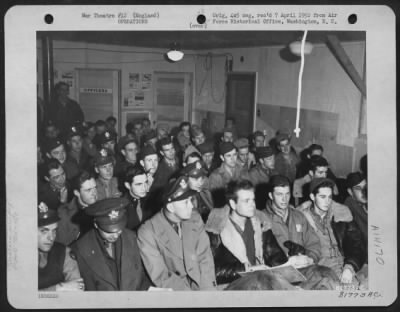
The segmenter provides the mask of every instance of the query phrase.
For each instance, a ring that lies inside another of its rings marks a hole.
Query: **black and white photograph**
[[[397,298],[396,178],[395,47],[395,16],[388,7],[290,6],[193,6],[136,6],[84,6],[12,7],[5,16],[6,96],[7,279],[9,303],[16,308],[268,307],[319,306],[387,306]],[[23,15],[34,27],[16,23]],[[29,82],[21,86],[21,77]]]

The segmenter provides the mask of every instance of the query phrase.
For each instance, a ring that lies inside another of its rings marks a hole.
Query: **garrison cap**
[[[158,155],[156,150],[150,145],[147,145],[142,148],[141,149],[140,156],[140,160],[143,160],[146,156],[151,155]]]
[[[220,153],[222,156],[227,153],[235,149],[236,151],[236,148],[234,144],[230,142],[222,142],[222,144],[221,142],[219,146],[220,148]]]
[[[240,138],[235,141],[234,140],[234,144],[238,149],[247,147],[249,146],[249,142],[247,138]]]
[[[43,202],[40,202],[38,206],[38,226],[40,227],[55,223],[59,221],[60,219],[56,210],[49,210],[48,206]]]
[[[94,217],[94,220],[99,227],[104,231],[110,233],[114,233],[119,231],[125,228],[127,220],[126,208],[129,204],[129,200],[125,198],[107,198],[102,200],[98,201],[91,205],[85,208],[85,213],[90,216]]]
[[[213,144],[210,142],[205,142],[197,146],[198,151],[203,155],[207,153],[212,153],[216,152],[214,150]]]
[[[333,189],[335,185],[335,184],[331,179],[325,178],[314,178],[310,183],[309,189],[310,193],[311,193],[321,185],[325,183],[328,183],[331,188]]]
[[[277,134],[275,140],[276,138],[276,142],[279,143],[282,141],[287,140],[291,141],[290,140],[290,138],[291,138],[289,134],[287,133],[282,132],[282,133]]]
[[[143,138],[145,142],[155,138],[157,138],[157,134],[155,130],[151,129],[150,131],[146,132],[146,133],[143,137]]]
[[[119,151],[120,151],[125,148],[126,145],[133,142],[138,146],[138,144],[135,138],[128,135],[121,138],[118,143],[118,147],[117,147]]]
[[[348,174],[348,175],[346,179],[346,184],[348,188],[351,188],[359,184],[364,180],[365,180],[365,176],[360,172],[355,172]]]
[[[168,185],[164,196],[164,202],[165,204],[177,201],[180,201],[185,199],[196,194],[196,192],[190,189],[188,183],[188,178],[185,176],[180,176],[175,181],[171,181]]]

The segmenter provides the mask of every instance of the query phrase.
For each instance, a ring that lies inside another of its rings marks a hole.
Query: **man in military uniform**
[[[275,168],[277,172],[281,175],[285,176],[289,179],[291,184],[295,181],[296,175],[297,166],[299,162],[299,158],[296,152],[290,143],[291,137],[289,134],[282,132],[277,135],[275,139],[277,146],[276,146],[279,152],[276,154],[275,161]]]
[[[160,210],[162,205],[162,195],[165,185],[161,183],[161,180],[156,178],[155,176],[157,172],[159,164],[159,157],[155,149],[151,145],[147,145],[142,148],[140,154],[140,164],[144,170],[147,176],[149,191],[148,196],[146,201],[148,206],[152,208],[152,211],[156,212]]]
[[[118,144],[118,151],[122,154],[123,159],[118,158],[114,170],[114,174],[118,179],[119,184],[121,192],[124,190],[123,183],[123,179],[126,171],[128,167],[138,165],[138,157],[139,147],[137,141],[132,137],[126,136],[121,138]]]
[[[175,290],[213,290],[216,284],[215,279],[214,264],[208,237],[204,229],[204,225],[198,214],[192,215],[194,191],[189,189],[187,177],[180,177],[175,181],[170,183],[165,193],[163,209],[142,225],[138,230],[138,240],[141,256],[152,281],[157,287],[168,288]]]
[[[69,131],[67,130],[77,122],[82,122],[85,120],[83,111],[78,103],[68,97],[69,93],[69,85],[62,81],[56,84],[54,88],[55,92],[55,98],[50,107],[49,116],[54,122],[60,130],[62,135],[64,135]]]
[[[67,135],[67,144],[69,149],[67,157],[68,161],[75,162],[80,171],[85,170],[89,170],[91,165],[91,158],[86,152],[83,148],[82,134],[79,129],[75,126],[70,128],[70,129]]]
[[[71,160],[67,159],[67,155],[65,149],[65,147],[61,140],[52,138],[45,140],[44,147],[44,151],[46,155],[47,159],[57,159],[62,166],[64,170],[66,175],[66,179],[70,181],[79,174],[80,170],[77,164]]]
[[[163,138],[158,142],[160,151],[162,158],[158,166],[157,171],[155,175],[155,183],[162,185],[166,185],[172,176],[180,170],[180,166],[172,140],[169,138]]]
[[[236,163],[237,159],[237,150],[235,146],[230,142],[224,142],[220,144],[220,157],[222,161],[221,166],[213,171],[209,177],[209,186],[210,190],[213,194],[216,207],[222,207],[225,203],[225,188],[228,183],[233,180],[237,180],[241,178],[245,179],[248,178],[248,170],[243,168]]]
[[[276,266],[287,262],[288,258],[280,247],[270,228],[269,221],[262,212],[256,209],[255,201],[254,186],[250,181],[246,180],[230,181],[227,187],[227,193],[228,203],[222,208],[217,208],[212,211],[206,224],[206,230],[210,237],[211,247],[213,252],[216,270],[216,276],[218,284],[230,283],[240,277],[239,272],[249,271],[252,266],[261,265]]]
[[[202,162],[199,160],[195,162],[187,165],[181,171],[181,175],[184,175],[188,177],[188,185],[191,190],[195,191],[194,198],[196,199],[195,204],[194,211],[198,212],[201,216],[204,223],[205,223],[211,210],[214,208],[214,205],[211,193],[207,188],[208,180],[206,175],[207,173]]]
[[[38,265],[38,289],[41,291],[84,291],[84,286],[83,279],[81,278],[77,262],[71,257],[69,248],[59,243],[55,242],[59,219],[56,211],[50,210],[48,209],[47,205],[41,202],[38,207]]]
[[[256,186],[260,184],[268,184],[270,177],[276,173],[274,169],[275,159],[274,152],[270,146],[266,147],[262,146],[257,148],[256,151],[257,165],[250,170],[249,175],[250,181]]]
[[[126,172],[124,178],[123,183],[128,192],[124,196],[129,200],[129,204],[127,207],[127,228],[135,231],[138,227],[140,225],[154,214],[153,209],[145,204],[145,200],[149,191],[148,180],[147,176],[143,168],[139,166],[129,167]]]
[[[114,172],[115,159],[109,150],[102,148],[99,152],[95,158],[95,171],[98,175],[96,181],[98,196],[99,200],[106,198],[117,197],[121,197],[121,192],[119,191],[117,178],[113,176]]]
[[[107,126],[105,121],[103,120],[97,120],[95,123],[95,127],[96,133],[92,141],[93,143],[99,151],[101,148],[101,138],[103,135],[107,130]]]
[[[300,272],[308,279],[300,285],[306,289],[334,289],[338,285],[339,281],[333,270],[318,263],[321,258],[321,247],[319,239],[316,233],[305,217],[303,213],[289,204],[291,192],[290,191],[290,182],[287,177],[280,175],[273,175],[270,180],[270,188],[268,192],[269,199],[267,203],[266,207],[263,211],[271,222],[271,228],[280,246],[289,257],[289,263],[300,270]]]
[[[100,136],[100,137],[99,141],[101,150],[102,149],[106,149],[113,155],[115,155],[116,137],[112,132],[106,131]]]
[[[155,149],[156,149],[156,144],[158,140],[157,138],[157,134],[155,130],[153,129],[149,129],[143,136],[143,146],[150,145]]]
[[[92,228],[93,224],[92,218],[85,213],[85,208],[96,202],[98,197],[96,183],[94,176],[90,173],[84,170],[79,176],[75,178],[72,184],[72,189],[75,197],[67,205],[63,205],[58,208],[58,214],[60,218],[57,237],[56,241],[60,242],[68,246],[69,245],[83,235]]]
[[[70,187],[66,180],[65,172],[60,162],[56,159],[49,159],[41,166],[41,170],[45,181],[45,183],[40,183],[38,187],[38,197],[52,210],[57,210],[59,206],[68,202],[72,199],[72,194],[69,188]]]
[[[215,154],[214,148],[212,143],[207,141],[197,146],[197,148],[201,155],[203,161],[205,165],[205,169],[207,170],[207,176],[209,176],[215,169],[219,167],[219,162],[221,162],[214,158]]]
[[[354,221],[351,211],[347,206],[334,202],[332,199],[334,184],[332,180],[325,178],[314,178],[310,184],[310,196],[312,203],[309,207],[301,207],[300,210],[303,213],[309,224],[314,230],[320,242],[320,249],[321,255],[319,264],[329,267],[335,272],[342,283],[358,286],[359,282],[357,274],[363,266],[367,257],[367,253],[365,249],[361,233],[357,225]],[[366,271],[362,272],[364,283],[367,284]]]
[[[249,142],[247,138],[240,138],[236,140],[235,140],[234,144],[238,151],[237,164],[238,164],[243,168],[250,170],[256,163],[255,157],[253,153],[249,151]]]
[[[125,228],[127,220],[125,207],[130,203],[126,198],[109,198],[96,202],[85,209],[86,213],[94,218],[94,228],[88,232],[71,246],[72,251],[75,256],[79,266],[80,271],[85,283],[86,290],[93,291],[120,291],[147,290],[151,284],[145,272],[140,256],[137,243],[136,233]]]

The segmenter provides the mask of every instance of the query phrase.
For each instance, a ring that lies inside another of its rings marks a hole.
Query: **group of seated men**
[[[336,289],[341,286],[365,289],[368,285],[367,247],[368,246],[366,172],[352,172],[346,177],[345,200],[326,159],[322,155],[324,147],[314,144],[309,147],[302,161],[290,143],[290,134],[281,131],[269,142],[262,132],[257,131],[248,138],[237,138],[234,124],[228,123],[216,141],[208,140],[202,128],[183,122],[174,134],[165,128],[152,129],[147,119],[127,124],[126,135],[119,138],[115,126],[115,117],[94,123],[78,123],[61,133],[53,123],[47,123],[38,148],[38,220],[39,290],[148,290],[152,287],[176,290],[263,289]],[[283,273],[275,273],[273,267],[289,265],[297,269],[304,278],[295,282]]]

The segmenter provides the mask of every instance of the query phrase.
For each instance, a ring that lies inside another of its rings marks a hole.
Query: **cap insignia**
[[[76,128],[74,127],[71,128],[72,132],[76,133],[74,132],[76,132]]]
[[[40,214],[41,213],[46,213],[48,212],[48,208],[46,204],[42,202],[41,201],[38,207],[39,209]]]
[[[201,168],[202,170],[202,167],[200,163],[201,162],[196,162],[196,169],[200,170]]]
[[[108,150],[102,149],[100,151],[101,156],[106,157],[108,156],[107,151]]]
[[[105,132],[105,136],[106,138],[110,138],[110,133],[109,132]]]
[[[182,179],[179,184],[182,189],[186,189],[187,188],[187,184],[185,180],[183,179]]]
[[[107,215],[109,216],[111,220],[117,219],[119,216],[119,211],[115,210],[113,210]]]

